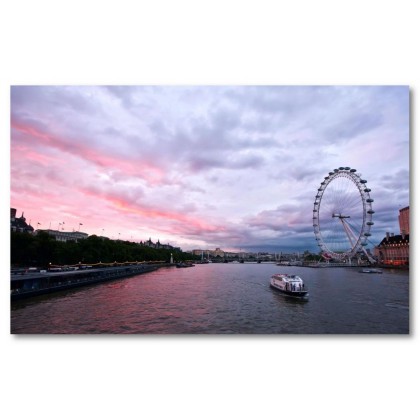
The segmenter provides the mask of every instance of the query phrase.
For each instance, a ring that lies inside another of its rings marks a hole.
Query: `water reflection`
[[[296,299],[285,296],[269,287],[269,279],[279,268],[272,264],[207,264],[184,269],[168,268],[130,278],[17,302],[12,304],[11,319],[11,333],[41,333],[194,334],[323,334],[408,333],[409,323],[409,281],[408,273],[386,271],[382,274],[361,274],[351,269],[342,268],[326,269],[313,269],[298,267],[282,267],[281,271],[299,275],[303,278],[309,289],[309,299]]]

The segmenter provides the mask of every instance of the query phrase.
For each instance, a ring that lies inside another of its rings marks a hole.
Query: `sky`
[[[341,166],[355,168],[367,181],[375,212],[370,246],[378,245],[387,232],[399,233],[398,217],[399,209],[409,205],[409,90],[408,86],[340,85],[336,86],[280,85],[107,85],[13,85],[11,89],[11,184],[10,205],[25,216],[34,228],[74,230],[130,241],[158,240],[184,249],[212,249],[284,252],[318,251],[312,224],[313,202],[320,184],[330,171]]]

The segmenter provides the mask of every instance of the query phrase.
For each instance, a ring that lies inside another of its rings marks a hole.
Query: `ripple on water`
[[[408,311],[410,307],[403,304],[391,302],[389,302],[385,304],[385,306],[391,308],[396,309],[400,309]]]
[[[366,276],[345,268],[318,270],[301,267],[283,267],[282,271],[299,275],[304,279],[310,290],[310,297],[306,300],[290,299],[269,288],[269,277],[280,270],[273,264],[208,264],[186,269],[165,269],[107,284],[92,286],[55,295],[45,296],[19,303],[13,303],[11,313],[11,333],[97,333],[190,334],[259,334],[402,333],[409,334],[409,276],[398,273],[384,273],[373,281],[366,281]]]

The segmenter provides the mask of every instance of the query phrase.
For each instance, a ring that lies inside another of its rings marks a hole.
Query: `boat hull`
[[[271,284],[270,283],[270,287],[274,289],[282,294],[290,297],[299,298],[303,298],[308,296],[308,291],[306,290],[290,291],[292,290],[285,290],[275,285]]]

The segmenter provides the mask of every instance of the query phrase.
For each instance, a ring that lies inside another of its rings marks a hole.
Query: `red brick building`
[[[381,242],[378,247],[375,248],[375,256],[377,257],[380,264],[391,266],[409,266],[409,206],[400,210],[399,220],[401,235],[396,235],[387,233],[385,238]]]
[[[409,206],[406,207],[400,210],[399,219],[400,230],[401,234],[404,234],[409,235],[410,231],[409,226],[409,214],[410,216],[409,210]]]

